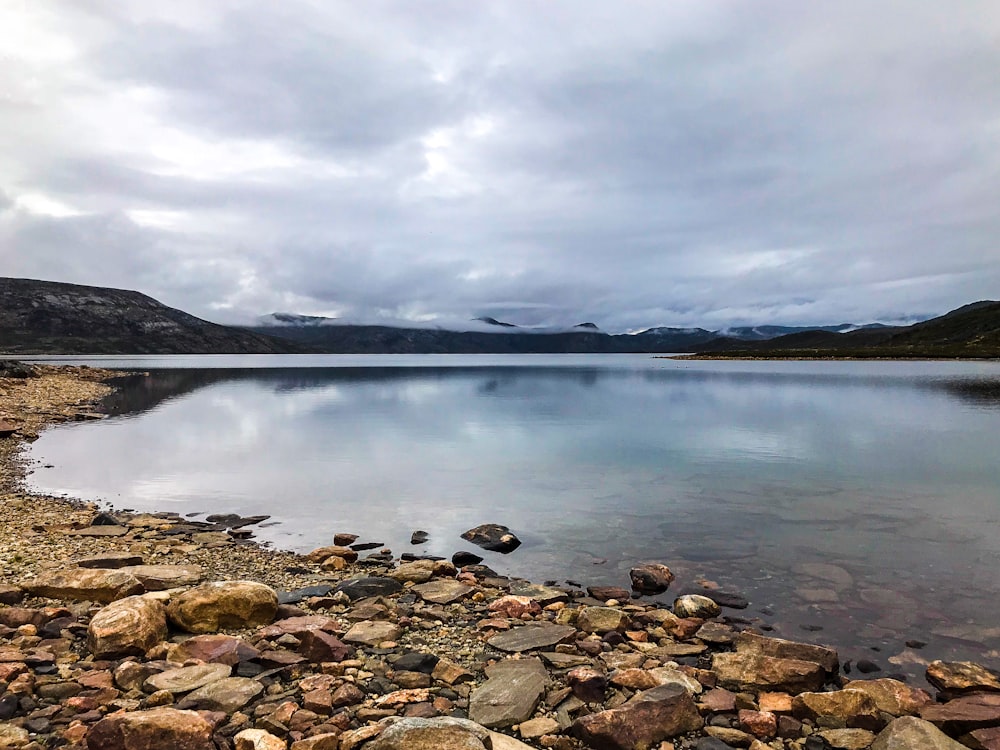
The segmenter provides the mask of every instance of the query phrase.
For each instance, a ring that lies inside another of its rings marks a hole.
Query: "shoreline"
[[[448,561],[368,564],[343,544],[303,555],[267,548],[246,539],[248,518],[195,522],[173,514],[108,512],[84,501],[33,495],[24,490],[23,440],[60,421],[98,418],[93,405],[113,390],[108,380],[121,374],[84,367],[37,366],[43,377],[0,381],[0,412],[22,435],[0,441],[2,483],[0,542],[0,748],[40,748],[58,740],[68,747],[134,750],[172,745],[129,745],[125,728],[139,725],[193,739],[190,747],[250,747],[337,750],[406,748],[416,735],[392,745],[394,735],[409,732],[465,733],[484,748],[720,748],[865,748],[882,732],[931,731],[931,722],[895,718],[924,714],[954,737],[968,738],[969,725],[953,718],[969,695],[1000,693],[1000,681],[985,668],[936,667],[931,681],[955,706],[891,679],[849,681],[832,649],[765,637],[751,631],[751,622],[703,597],[684,597],[674,612],[612,586],[580,592],[530,584],[475,567],[457,570]],[[213,623],[187,621],[178,606],[205,581],[248,581],[259,587],[236,597],[264,596],[263,615],[217,600],[212,606],[241,610]],[[105,606],[128,613],[128,632],[104,633],[98,626]],[[974,732],[1000,726],[1000,702],[981,701],[996,719],[981,719]],[[164,602],[171,625],[145,635],[145,617],[163,617]],[[212,668],[216,679],[196,687],[182,679]],[[365,590],[343,583],[360,578],[376,580]],[[69,566],[69,561],[88,558],[106,567]],[[475,721],[445,729],[448,715]]]

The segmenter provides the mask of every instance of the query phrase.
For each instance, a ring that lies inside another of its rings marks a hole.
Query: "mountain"
[[[259,326],[309,326],[328,325],[336,323],[336,319],[322,316],[305,315],[283,312],[275,312],[259,318]]]
[[[26,279],[0,278],[0,351],[11,354],[168,354],[233,353],[244,354],[301,352],[302,348],[291,342],[242,329],[235,329],[208,322],[163,304],[139,292]]]
[[[866,326],[840,333],[828,330],[813,330],[794,333],[764,341],[743,341],[721,337],[708,343],[701,351],[705,353],[726,353],[730,355],[760,357],[846,356],[867,358],[886,357],[944,358],[955,357],[990,358],[1000,357],[1000,302],[987,300],[966,305],[941,316],[907,326]]]

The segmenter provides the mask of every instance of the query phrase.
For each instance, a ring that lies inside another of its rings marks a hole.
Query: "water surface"
[[[757,619],[785,637],[835,643],[847,658],[871,658],[888,672],[920,673],[919,658],[972,658],[998,667],[1000,607],[1000,471],[996,447],[1000,424],[1000,364],[948,362],[693,362],[634,356],[366,356],[96,358],[89,364],[145,369],[109,402],[113,418],[46,431],[31,450],[40,464],[32,478],[36,490],[106,501],[118,507],[196,513],[271,514],[278,524],[257,530],[258,538],[302,552],[330,542],[335,531],[352,531],[394,550],[446,555],[468,546],[458,535],[483,521],[507,524],[525,543],[509,556],[486,553],[488,563],[506,573],[532,578],[626,585],[628,568],[638,560],[663,560],[678,574],[678,591],[706,580],[751,599],[749,610],[728,613]],[[415,528],[430,532],[430,543],[412,548],[408,537]],[[908,638],[929,642],[921,652],[906,648]]]

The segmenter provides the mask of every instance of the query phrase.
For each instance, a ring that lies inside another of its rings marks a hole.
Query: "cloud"
[[[278,309],[355,318],[460,319],[489,314],[526,325],[570,325],[591,319],[610,331],[649,326],[857,322],[938,313],[975,299],[993,296],[1000,280],[1000,219],[993,204],[1000,191],[1000,97],[991,72],[1000,68],[1000,11],[990,2],[918,6],[898,0],[813,5],[717,3],[506,3],[292,2],[174,3],[41,1],[0,10],[0,138],[13,146],[0,154],[0,273],[135,288],[210,319],[236,322]]]

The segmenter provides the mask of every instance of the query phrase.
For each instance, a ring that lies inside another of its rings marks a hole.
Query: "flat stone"
[[[823,717],[832,717],[843,720],[848,728],[881,729],[883,724],[880,718],[877,706],[873,698],[863,691],[846,689],[832,692],[805,692],[795,696],[792,702],[792,714],[799,719],[809,719],[815,721]]]
[[[822,667],[814,662],[792,659],[785,659],[754,653],[736,653],[714,653],[712,670],[716,675],[721,686],[740,691],[776,691],[794,693],[819,690],[825,681],[825,673]]]
[[[232,670],[229,666],[222,664],[204,664],[172,669],[150,676],[145,682],[143,686],[147,692],[165,690],[175,694],[189,692],[230,676]]]
[[[88,537],[117,537],[122,536],[128,533],[129,529],[128,527],[113,525],[99,525],[97,526],[90,526],[79,529],[72,530],[65,532],[69,535]]]
[[[572,725],[572,734],[595,750],[630,750],[653,747],[663,740],[700,729],[704,724],[690,695],[680,687],[671,685],[659,687],[640,693],[623,706],[582,717]]]
[[[428,582],[435,577],[456,575],[457,571],[453,563],[445,560],[428,560],[424,559],[400,564],[397,568],[389,573],[390,577],[402,582],[411,582],[421,584]]]
[[[189,708],[198,710],[219,711],[230,714],[242,708],[259,695],[264,690],[264,686],[256,680],[242,677],[226,677],[195,689],[185,697],[183,708]]]
[[[449,717],[438,717],[434,718],[405,718],[397,721],[389,726],[373,741],[365,745],[366,750],[485,750],[492,747],[487,730],[471,721]]]
[[[959,734],[976,729],[1000,726],[1000,693],[975,693],[961,696],[945,703],[928,705],[920,710],[920,718],[929,721],[950,734]]]
[[[159,591],[196,585],[203,579],[204,573],[202,567],[191,565],[135,565],[120,568],[121,571],[133,575],[142,584],[146,591]]]
[[[112,714],[98,722],[87,733],[86,739],[88,750],[162,750],[166,748],[173,750],[215,750],[215,745],[212,740],[213,726],[195,711],[185,711],[169,708],[155,708],[150,710]]]
[[[915,717],[902,717],[894,720],[878,735],[872,745],[870,750],[967,750],[964,746],[947,736],[932,724],[928,722]]]
[[[128,553],[109,553],[78,559],[74,563],[77,567],[86,568],[109,569],[120,569],[129,566],[143,565],[143,560],[141,556]]]
[[[981,665],[971,662],[945,662],[938,660],[928,665],[926,675],[927,681],[947,696],[976,691],[1000,692],[1000,679],[994,674]]]
[[[812,662],[821,666],[825,672],[832,675],[839,671],[839,657],[835,650],[825,647],[776,638],[771,638],[744,631],[735,640],[737,651],[741,653],[754,653],[784,659],[788,659]]]
[[[34,595],[58,599],[67,599],[108,603],[128,596],[144,593],[144,588],[138,579],[127,573],[117,570],[90,569],[84,568],[69,568],[63,570],[39,575],[36,579],[20,584],[24,590]]]
[[[397,640],[403,632],[396,624],[386,621],[363,621],[354,624],[346,634],[343,640],[349,643],[356,643],[369,646],[375,646],[383,642]]]
[[[570,597],[566,591],[555,587],[542,585],[520,580],[511,580],[509,588],[509,593],[514,596],[526,597],[535,600],[543,607],[560,602],[568,602]]]
[[[471,694],[469,701],[469,718],[487,728],[504,728],[528,720],[533,714],[544,692],[549,675],[539,659],[510,659],[499,662],[486,669],[488,680]]]
[[[575,627],[545,624],[518,627],[494,636],[488,640],[489,645],[501,650],[511,652],[524,652],[552,646],[575,635],[577,631]]]
[[[553,719],[548,717],[540,717],[535,719],[531,719],[527,721],[521,722],[518,731],[519,735],[526,739],[536,739],[548,734],[554,734],[560,732],[561,728],[559,723]]]
[[[177,662],[182,662],[192,659],[209,663],[216,663],[235,666],[241,662],[257,658],[260,654],[259,650],[237,637],[221,634],[210,634],[192,637],[178,644],[171,645],[168,652],[168,659]]]
[[[852,728],[834,729],[817,732],[818,736],[822,738],[831,750],[864,750],[870,747],[876,736],[873,732],[864,729]]]
[[[439,604],[449,604],[464,599],[473,593],[477,589],[455,580],[440,579],[412,586],[412,591],[426,601]]]
[[[855,680],[844,685],[844,689],[851,689],[860,690],[872,697],[879,709],[896,717],[907,715],[916,715],[923,707],[933,703],[931,696],[924,690],[912,687],[900,681],[888,678],[882,678],[871,680]]]
[[[335,587],[334,592],[344,592],[352,601],[371,597],[392,595],[402,590],[402,583],[394,579],[386,577],[366,577],[364,578],[352,579],[342,582]]]

